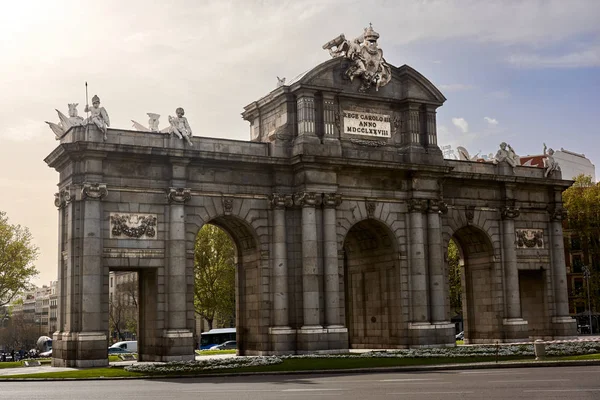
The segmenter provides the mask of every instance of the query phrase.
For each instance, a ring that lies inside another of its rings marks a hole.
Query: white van
[[[121,342],[117,342],[110,346],[110,348],[121,348],[128,351],[133,353],[137,353],[137,341],[119,341]]]

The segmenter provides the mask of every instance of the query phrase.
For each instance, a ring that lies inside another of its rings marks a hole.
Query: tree
[[[589,282],[591,309],[596,311],[600,310],[600,184],[593,182],[592,177],[581,174],[576,177],[573,185],[563,192],[563,205],[567,212],[567,218],[565,222],[565,228],[575,238],[579,240],[584,254],[583,262],[589,266],[590,273]],[[579,294],[582,300],[587,298],[587,284],[584,284]]]
[[[125,340],[123,333],[128,332],[137,335],[138,317],[138,296],[137,291],[138,283],[137,279],[131,280],[128,279],[124,282],[118,283],[114,292],[109,301],[109,320],[111,335],[116,336],[117,340]]]
[[[194,300],[195,312],[208,322],[209,329],[213,329],[213,324],[216,316],[225,321],[235,321],[235,247],[229,236],[222,230],[215,226],[206,224],[198,233],[195,243],[195,262],[194,266],[195,284],[195,296]]]
[[[33,263],[37,259],[38,249],[33,243],[32,236],[27,228],[16,225],[9,224],[8,219],[5,212],[0,211],[0,306],[8,304],[18,293],[28,289],[31,285],[31,281],[38,273]]]
[[[448,246],[449,283],[450,306],[451,310],[454,314],[462,314],[462,296],[461,275],[460,254],[456,243],[451,239]]]

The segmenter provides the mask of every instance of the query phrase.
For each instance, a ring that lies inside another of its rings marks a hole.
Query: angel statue
[[[65,116],[62,112],[57,109],[56,110],[58,114],[60,122],[58,124],[46,121],[46,122],[50,127],[55,134],[55,139],[58,140],[73,126],[79,126],[83,124],[84,119],[78,116],[78,112],[77,109],[78,103],[69,103],[68,106],[69,112],[68,110],[69,117]]]
[[[384,58],[382,49],[378,47],[377,41],[380,35],[373,29],[370,23],[369,27],[364,29],[364,33],[353,40],[347,40],[343,34],[323,45],[323,49],[327,49],[332,57],[344,57],[350,60],[352,63],[345,73],[346,77],[352,81],[356,77],[362,77],[362,84],[358,91],[364,92],[374,85],[377,90],[391,81],[391,69]]]
[[[84,110],[86,113],[90,111],[90,116],[85,120],[85,124],[94,124],[103,132],[104,136],[104,140],[107,140],[107,129],[110,125],[109,117],[104,107],[100,107],[100,100],[98,96],[94,95],[92,99],[92,108],[87,104]]]
[[[500,148],[493,159],[493,163],[496,164],[503,161],[508,163],[513,168],[520,164],[520,158],[516,154],[512,147],[508,144],[506,142],[502,142],[499,146]]]
[[[192,131],[190,127],[186,117],[184,117],[184,109],[180,107],[176,109],[176,117],[169,116],[168,118],[170,125],[169,133],[174,134],[181,139],[185,139],[190,146],[194,146],[190,138],[192,137]]]
[[[548,151],[545,142],[543,145],[543,153],[545,157],[543,160],[545,170],[544,177],[548,177],[552,173],[555,171],[561,171],[560,167],[558,163],[554,158],[554,151],[551,147]]]

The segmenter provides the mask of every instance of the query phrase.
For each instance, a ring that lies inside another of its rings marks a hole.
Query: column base
[[[451,347],[455,346],[455,334],[454,336],[455,325],[448,321],[439,321],[434,323],[426,322],[417,322],[409,323],[408,329],[409,331],[409,347]]]
[[[344,327],[332,327],[324,328],[320,326],[305,326],[297,331],[297,354],[327,354],[344,353],[348,352],[348,330]]]
[[[577,335],[577,321],[569,316],[564,316],[560,317],[553,317],[551,321],[553,339],[571,339]]]
[[[104,332],[56,332],[53,336],[52,366],[59,367],[75,367],[79,368],[102,367],[108,366],[108,355],[107,351],[108,345],[108,338]]]
[[[269,334],[271,345],[272,354],[284,355],[285,354],[295,354],[295,346],[296,330],[291,328],[287,326],[278,326],[274,327],[269,327]]]
[[[153,354],[146,354],[143,345],[139,350],[139,361],[158,361],[162,362],[177,361],[188,361],[195,360],[193,332],[187,329],[172,329],[163,331],[162,337],[157,339],[157,345],[153,350]]]
[[[508,343],[513,342],[517,342],[527,340],[529,339],[529,332],[528,321],[521,318],[505,318],[502,322],[504,334],[504,342]]]

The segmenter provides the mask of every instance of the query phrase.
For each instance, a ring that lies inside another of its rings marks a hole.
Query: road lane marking
[[[475,392],[473,391],[447,391],[443,392],[399,392],[387,393],[387,395],[415,395],[419,394],[423,395],[427,395],[448,394],[471,394]]]
[[[522,391],[525,393],[546,392],[587,392],[591,391],[593,392],[600,391],[600,388],[591,388],[589,389],[534,389],[526,390]]]
[[[438,381],[441,379],[430,379],[422,378],[424,379],[416,378],[410,378],[406,379],[389,379],[379,380],[379,382],[406,382],[425,381]]]
[[[528,380],[522,379],[524,380],[504,380],[488,381],[488,383],[520,383],[541,382],[568,382],[572,380],[568,379],[548,379],[532,380],[526,379]]]
[[[282,392],[306,392],[325,391],[341,391],[345,389],[333,388],[299,388],[297,389],[283,389]]]

